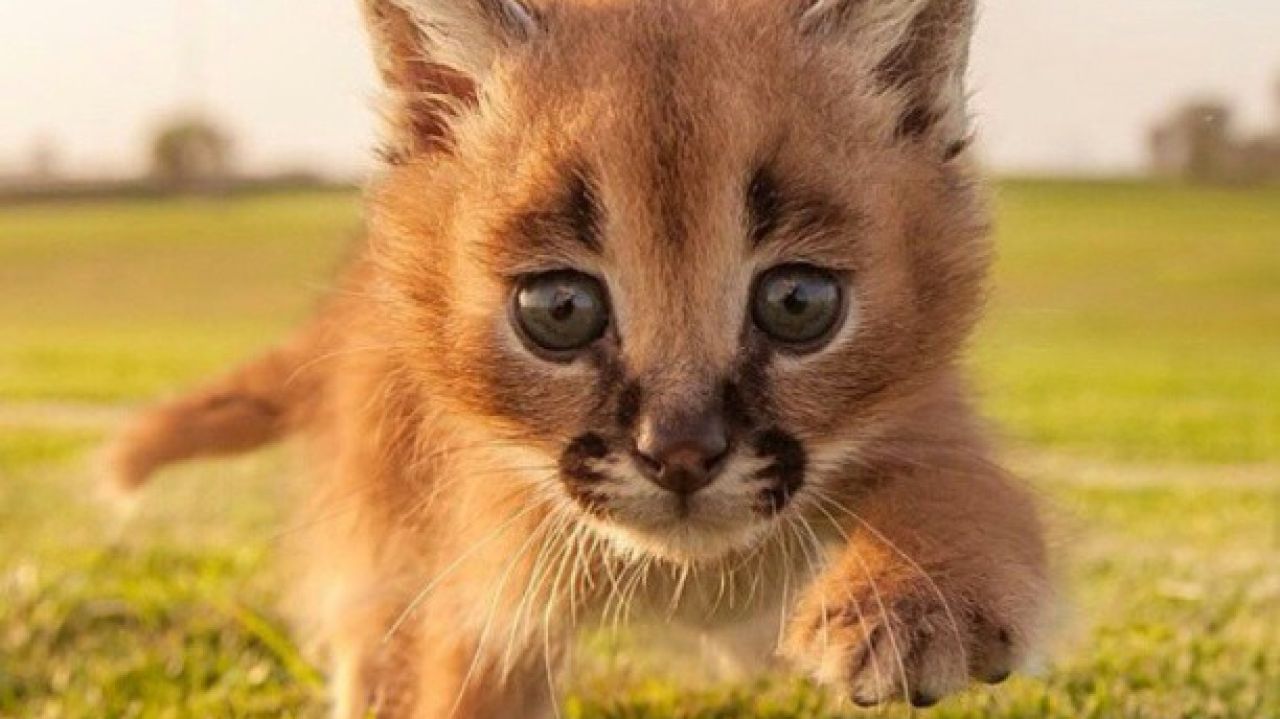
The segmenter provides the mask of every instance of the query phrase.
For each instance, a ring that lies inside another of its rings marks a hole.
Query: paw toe
[[[885,702],[879,698],[869,697],[865,697],[861,695],[855,694],[851,697],[851,701],[860,708],[868,709],[877,707],[883,704]]]
[[[929,708],[937,704],[941,700],[936,696],[916,689],[911,695],[910,702],[913,707],[920,708]]]
[[[1013,672],[1006,670],[987,675],[979,675],[979,680],[988,685],[998,685],[1003,683],[1009,679]]]
[[[970,672],[974,679],[987,684],[1000,684],[1009,678],[1015,668],[1016,656],[1013,637],[1007,629],[996,626],[988,620],[980,619],[975,622],[975,648],[970,659]]]

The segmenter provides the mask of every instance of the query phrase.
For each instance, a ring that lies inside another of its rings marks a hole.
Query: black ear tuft
[[[943,162],[951,162],[966,152],[973,143],[973,135],[970,133],[951,143],[946,147],[943,158]]]
[[[933,142],[941,156],[948,154],[949,148],[968,132],[965,83],[970,44],[976,19],[976,0],[812,0],[801,18],[802,30],[841,42],[851,61],[888,91],[898,94],[903,101],[894,136],[903,140]]]

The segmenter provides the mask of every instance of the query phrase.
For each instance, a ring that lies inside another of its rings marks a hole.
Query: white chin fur
[[[760,542],[767,531],[768,523],[758,518],[740,522],[731,528],[698,521],[697,515],[681,518],[672,514],[668,521],[641,526],[616,520],[592,520],[593,528],[602,534],[621,555],[634,558],[653,557],[679,564],[695,564],[717,561],[735,553],[749,550]]]

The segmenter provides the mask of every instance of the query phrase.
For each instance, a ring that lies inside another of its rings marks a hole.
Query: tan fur
[[[545,0],[363,0],[389,92],[388,166],[368,191],[369,237],[337,297],[304,337],[210,390],[145,415],[117,447],[122,483],[135,487],[166,461],[256,446],[297,428],[312,438],[320,476],[299,546],[313,561],[296,599],[332,656],[336,714],[431,718],[548,717],[565,644],[579,627],[632,619],[732,631],[786,619],[780,646],[796,665],[867,705],[901,698],[925,705],[970,683],[1003,678],[1033,645],[1048,592],[1041,526],[1027,493],[995,466],[955,363],[979,310],[989,248],[981,191],[966,157],[962,85],[973,6],[948,0]],[[594,274],[608,287],[613,325],[590,353],[564,365],[527,352],[509,322],[511,287],[522,275],[567,267]],[[847,323],[823,350],[802,357],[778,352],[754,331],[746,309],[755,276],[772,266],[797,260],[840,272],[852,297]],[[703,406],[730,416],[735,442],[722,476],[674,513],[670,497],[641,479],[627,452],[631,419],[683,416]],[[777,227],[753,245],[749,186],[764,167],[782,196]],[[786,456],[802,469],[803,485],[775,516],[761,514],[757,494]],[[607,450],[585,460],[599,512],[571,498],[570,448],[588,434]],[[587,188],[599,215],[586,242],[560,210],[571,187]]]
[[[233,454],[248,451],[280,439],[310,422],[324,378],[321,372],[308,366],[324,344],[323,322],[319,322],[273,350],[197,391],[147,410],[117,435],[106,454],[114,490],[126,492],[139,488],[155,470],[172,463],[201,457]]]

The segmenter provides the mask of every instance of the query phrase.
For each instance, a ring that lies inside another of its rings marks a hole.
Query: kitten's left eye
[[[538,348],[557,356],[585,348],[602,337],[608,325],[608,311],[605,291],[599,280],[587,274],[570,270],[562,270],[524,278],[517,289],[514,300],[514,314],[522,335]]]
[[[770,337],[799,351],[812,351],[831,334],[841,319],[844,312],[843,288],[837,277],[827,270],[805,264],[790,264],[773,268],[760,277],[756,284],[752,301],[752,313],[755,324]]]

